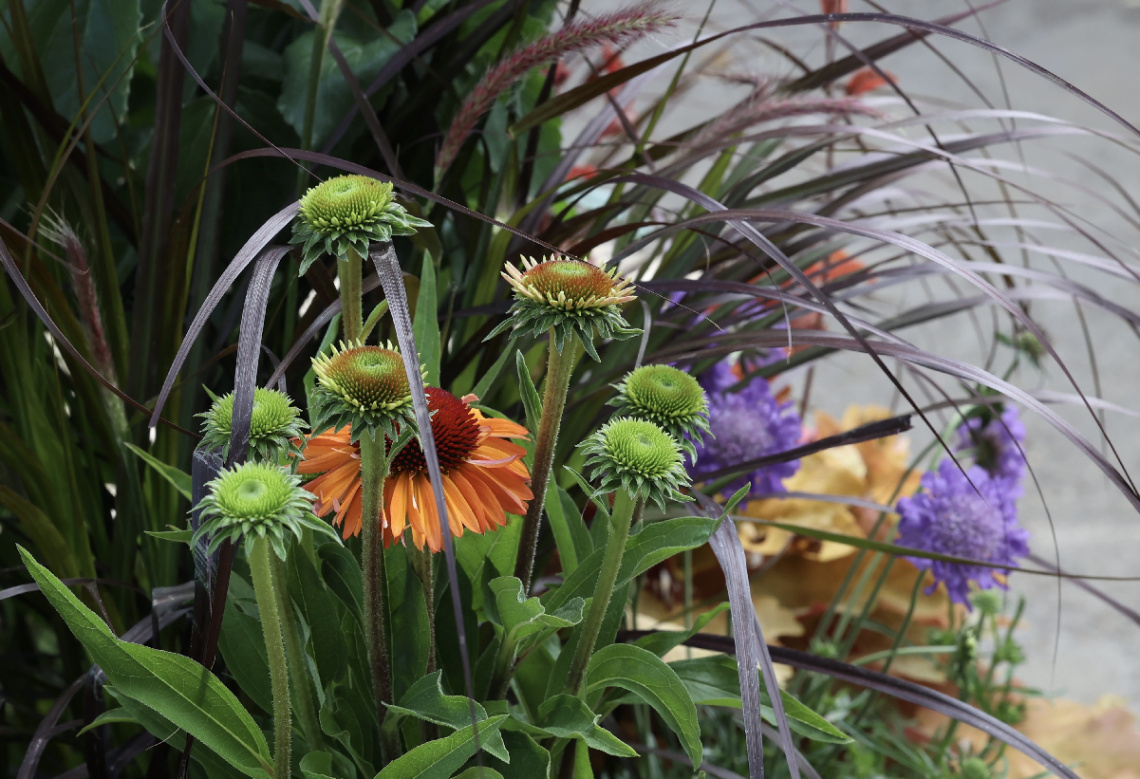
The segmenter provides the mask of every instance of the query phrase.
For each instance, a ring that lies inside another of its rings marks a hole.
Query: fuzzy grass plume
[[[486,73],[460,108],[448,129],[436,160],[437,178],[452,164],[465,140],[481,116],[491,109],[495,101],[502,93],[533,68],[549,63],[564,56],[602,45],[625,46],[646,35],[673,24],[680,16],[667,10],[659,2],[650,2],[632,6],[607,14],[572,22],[556,32],[540,38],[517,50]]]

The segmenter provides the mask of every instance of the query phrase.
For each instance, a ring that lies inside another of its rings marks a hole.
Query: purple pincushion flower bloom
[[[695,479],[715,470],[793,448],[800,442],[801,420],[792,409],[793,403],[780,403],[771,393],[767,380],[756,377],[739,392],[723,391],[740,381],[727,364],[723,362],[701,377],[708,393],[710,434],[697,449],[696,464],[689,469]],[[757,493],[784,492],[782,480],[795,474],[800,465],[798,460],[760,468],[735,480],[724,488],[727,495],[749,482],[753,483],[751,491]]]
[[[1027,465],[1022,449],[1026,433],[1024,426],[1020,420],[1016,407],[1009,404],[999,418],[990,419],[987,423],[983,418],[971,418],[958,428],[959,443],[955,451],[973,451],[975,462],[995,477],[1020,483],[1026,473]]]
[[[1017,567],[1016,559],[1028,554],[1028,532],[1019,526],[1012,493],[1020,491],[1020,485],[1006,478],[994,477],[977,465],[963,473],[951,459],[940,462],[938,470],[925,473],[921,482],[923,491],[912,497],[899,499],[898,545],[951,556],[970,558],[1003,566]],[[940,581],[945,583],[952,602],[968,604],[969,582],[973,581],[982,589],[1007,586],[993,578],[994,569],[978,565],[961,564],[920,558],[907,558],[921,569],[929,569],[935,577],[935,584],[926,591],[929,595]]]

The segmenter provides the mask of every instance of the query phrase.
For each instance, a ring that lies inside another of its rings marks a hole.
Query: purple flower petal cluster
[[[1003,566],[1017,567],[1017,559],[1028,554],[1028,532],[1019,526],[1011,488],[1020,489],[1020,485],[1005,478],[994,477],[980,466],[972,466],[964,474],[951,459],[941,461],[937,471],[927,472],[922,479],[923,491],[910,498],[903,498],[898,501],[899,520],[897,541],[899,545],[941,554],[975,559]],[[969,609],[969,582],[973,581],[982,589],[1007,586],[994,579],[992,568],[918,558],[909,558],[919,569],[930,569],[937,581],[926,593],[930,594],[940,581],[946,584],[951,601],[966,604]]]
[[[696,464],[689,467],[694,480],[715,470],[793,448],[798,444],[801,436],[801,419],[792,409],[795,404],[779,402],[772,394],[767,379],[756,377],[736,393],[726,390],[740,381],[728,361],[723,361],[699,378],[708,393],[710,434],[697,449]],[[735,480],[724,488],[727,495],[751,481],[753,493],[769,493],[785,491],[782,480],[795,474],[799,467],[799,460],[760,468]]]
[[[999,418],[991,418],[988,422],[982,418],[971,418],[958,428],[959,443],[955,451],[972,453],[975,462],[996,478],[1009,480],[1018,486],[1028,470],[1022,447],[1026,432],[1015,407],[1008,404]]]

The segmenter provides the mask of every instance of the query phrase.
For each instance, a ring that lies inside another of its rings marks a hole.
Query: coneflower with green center
[[[342,345],[313,359],[313,367],[318,382],[311,399],[312,428],[317,431],[351,426],[350,443],[359,443],[361,476],[361,519],[364,622],[378,716],[383,717],[386,705],[392,702],[391,666],[387,651],[386,596],[387,587],[383,548],[383,529],[384,482],[393,459],[416,431],[411,389],[401,354],[392,346]],[[386,437],[395,443],[389,448],[385,446]]]
[[[586,457],[585,467],[593,470],[590,476],[602,493],[614,493],[615,497],[611,516],[612,534],[607,542],[591,606],[583,622],[566,689],[567,694],[577,695],[616,583],[636,506],[641,501],[652,500],[662,508],[669,501],[692,501],[679,490],[690,485],[683,465],[680,445],[674,438],[652,422],[629,418],[619,418],[609,422],[579,445]]]
[[[298,410],[289,397],[280,391],[260,387],[255,389],[250,429],[249,451],[250,459],[257,461],[277,463],[284,454],[301,455],[298,439],[304,434],[305,426]],[[209,411],[196,415],[203,418],[203,437],[198,447],[209,450],[221,450],[221,456],[226,459],[229,454],[234,405],[234,392],[215,398]]]
[[[327,180],[309,189],[301,199],[299,218],[294,222],[291,243],[300,244],[302,256],[299,271],[303,275],[312,263],[323,256],[330,255],[337,259],[344,332],[347,340],[354,341],[362,337],[361,271],[364,257],[368,255],[370,244],[388,242],[394,236],[415,235],[417,228],[432,227],[431,223],[409,214],[405,208],[394,200],[393,184],[361,175],[342,175]]]
[[[523,257],[522,270],[508,264],[503,275],[514,291],[515,299],[508,318],[493,330],[488,339],[510,328],[516,334],[549,335],[548,362],[540,422],[536,437],[531,486],[534,495],[524,519],[514,574],[523,584],[524,593],[530,589],[547,486],[572,372],[583,348],[595,361],[601,361],[593,344],[595,333],[603,338],[624,339],[640,334],[640,329],[630,327],[621,314],[620,306],[634,299],[632,284],[616,276],[616,270],[606,271],[588,262],[558,257],[540,262]]]
[[[625,376],[623,380],[613,386],[618,394],[607,403],[616,407],[619,415],[653,422],[674,438],[695,463],[696,449],[694,445],[702,442],[704,434],[709,432],[708,403],[704,390],[696,379],[683,371],[669,365],[651,365],[639,367]]]
[[[321,733],[303,669],[303,654],[287,597],[281,563],[287,556],[289,534],[299,539],[305,528],[339,542],[335,532],[312,513],[312,495],[300,487],[300,478],[279,466],[267,463],[248,462],[221,472],[208,486],[208,494],[197,506],[202,522],[192,539],[192,548],[202,537],[208,537],[211,552],[227,540],[243,546],[248,558],[267,652],[273,703],[275,776],[289,777],[291,769],[291,732],[290,671],[298,694],[298,715],[308,741],[318,745]]]

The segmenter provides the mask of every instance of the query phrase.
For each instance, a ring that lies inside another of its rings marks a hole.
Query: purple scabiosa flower
[[[999,418],[990,418],[988,422],[983,418],[968,419],[958,429],[959,444],[954,450],[972,452],[975,462],[994,477],[1020,483],[1026,473],[1027,465],[1021,446],[1025,439],[1026,432],[1015,407],[1008,404]]]
[[[703,384],[707,390],[710,386],[719,387],[708,393],[710,435],[697,450],[697,464],[689,469],[695,479],[716,470],[793,448],[798,444],[801,436],[801,419],[792,409],[795,404],[779,402],[772,394],[767,380],[759,377],[752,379],[740,392],[728,392],[724,389],[740,381],[731,367],[722,362],[716,368],[717,373]],[[800,465],[798,460],[764,467],[738,478],[724,488],[727,495],[750,481],[752,485],[751,491],[757,493],[784,492],[782,481],[796,473]]]
[[[898,500],[898,545],[951,556],[970,558],[999,565],[1017,566],[1016,558],[1028,555],[1028,532],[1019,526],[1009,491],[1019,486],[1006,478],[995,478],[980,466],[972,466],[964,474],[952,460],[944,459],[936,470],[926,473],[921,482],[923,490],[914,496]],[[909,558],[919,569],[930,569],[936,580],[927,595],[941,582],[945,583],[951,601],[971,607],[968,598],[970,581],[982,589],[1007,586],[994,579],[994,569],[978,565],[960,564],[920,558]]]

